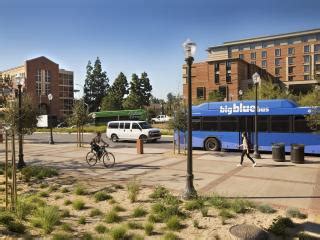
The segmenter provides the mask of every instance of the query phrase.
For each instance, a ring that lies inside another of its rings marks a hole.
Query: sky
[[[205,60],[207,56],[206,49],[210,46],[221,44],[226,41],[230,41],[245,38],[320,28],[319,0],[180,0],[41,0],[0,0],[0,71],[9,68],[20,65],[27,59],[41,56],[45,56],[57,63],[63,68],[74,71],[76,85],[84,85],[87,64],[90,59],[93,63],[97,56],[102,62],[102,66],[112,83],[119,73],[123,72],[130,82],[132,73],[140,74],[144,71],[148,73],[153,89],[152,94],[158,98],[165,98],[169,92],[176,94],[182,92],[182,66],[184,59],[182,44],[188,37],[197,44],[197,51],[194,58],[196,62]],[[75,88],[82,90],[80,86],[75,85]]]

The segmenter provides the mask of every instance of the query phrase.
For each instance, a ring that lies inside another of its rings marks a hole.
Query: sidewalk
[[[272,204],[282,207],[297,207],[311,211],[320,212],[320,158],[307,156],[305,164],[299,165],[290,163],[288,155],[286,162],[273,162],[270,154],[263,154],[261,159],[257,161],[257,167],[252,168],[250,162],[245,160],[243,167],[236,167],[240,157],[240,153],[221,152],[213,153],[202,151],[193,151],[194,186],[200,194],[210,194],[214,192],[231,197],[241,197]],[[42,144],[25,144],[25,162],[30,162],[49,165],[58,168],[67,175],[75,176],[80,181],[85,181],[88,185],[95,187],[112,182],[125,182],[135,176],[141,180],[142,184],[148,186],[163,185],[178,193],[182,193],[185,186],[186,162],[186,155],[173,155],[172,150],[164,149],[156,149],[145,147],[145,154],[138,155],[135,148],[109,148],[116,158],[116,166],[112,169],[106,169],[100,161],[95,167],[90,168],[85,161],[86,152],[90,151],[88,147],[78,148],[70,144],[58,144],[54,145]],[[1,152],[0,158],[5,154]]]

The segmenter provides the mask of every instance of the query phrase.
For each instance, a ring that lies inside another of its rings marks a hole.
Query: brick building
[[[9,76],[13,84],[13,88],[17,89],[15,78],[18,75],[25,78],[25,85],[22,92],[28,94],[33,99],[34,103],[38,108],[41,114],[47,114],[49,110],[49,104],[48,95],[50,92],[53,96],[51,107],[51,114],[55,116],[59,119],[66,117],[67,115],[71,113],[74,99],[74,79],[73,72],[62,69],[59,69],[59,65],[47,58],[42,56],[34,59],[26,60],[23,65],[6,70],[0,71],[0,75],[3,77]]]
[[[239,90],[246,90],[252,86],[252,75],[257,71],[262,77],[262,79],[268,79],[278,84],[285,86],[289,89],[297,92],[302,91],[306,91],[316,84],[320,76],[320,29],[319,29],[261,37],[226,42],[218,46],[213,46],[208,48],[208,57],[206,61],[193,64],[192,71],[192,97],[194,101],[207,99],[210,92],[216,90],[223,94],[226,100],[237,100],[239,96]],[[183,95],[187,97],[186,68],[184,64],[183,71]]]

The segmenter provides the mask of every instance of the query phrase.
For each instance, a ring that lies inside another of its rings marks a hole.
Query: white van
[[[112,121],[107,124],[106,136],[114,142],[116,142],[119,140],[130,140],[143,139],[144,142],[150,141],[155,142],[162,137],[159,129],[155,128],[151,128],[151,127],[147,122],[143,121]]]

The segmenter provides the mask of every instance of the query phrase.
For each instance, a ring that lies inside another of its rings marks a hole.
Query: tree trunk
[[[178,154],[181,154],[181,143],[180,130],[178,130]]]

